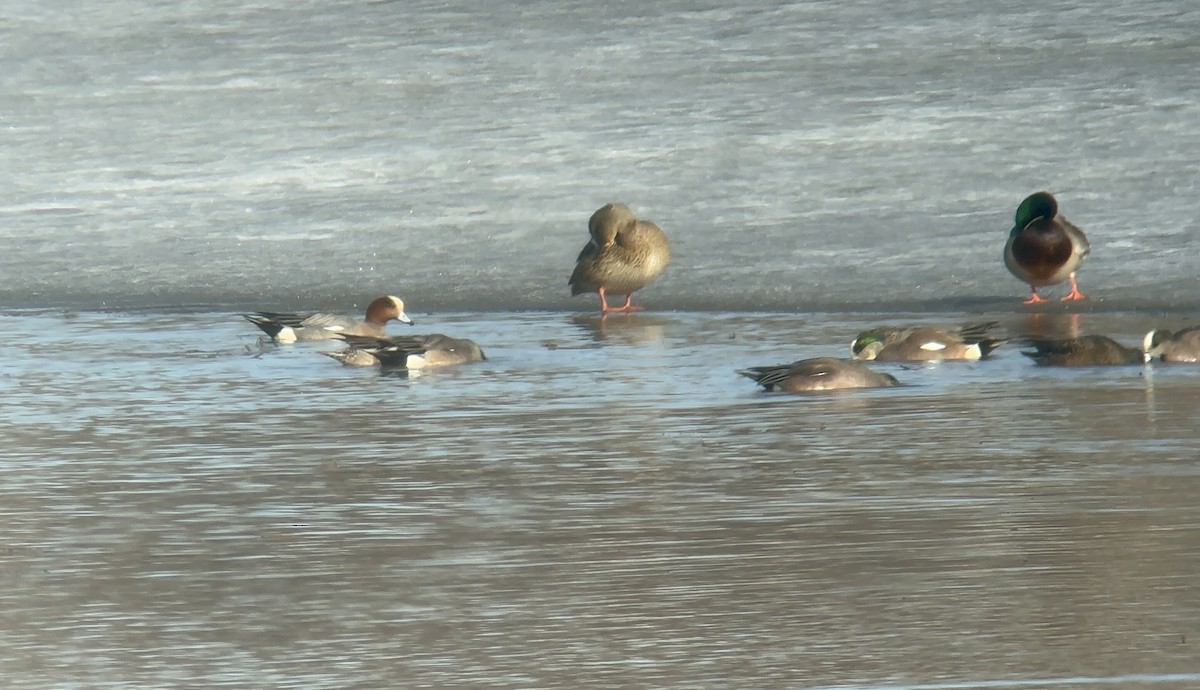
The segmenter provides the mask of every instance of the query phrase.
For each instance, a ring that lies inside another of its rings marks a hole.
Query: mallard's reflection
[[[1024,336],[1030,339],[1054,339],[1075,338],[1081,336],[1080,325],[1080,313],[1062,313],[1056,314],[1035,312],[1027,315]]]
[[[663,316],[641,313],[618,314],[601,315],[597,314],[576,314],[571,316],[572,324],[588,332],[594,341],[615,341],[633,344],[639,344],[660,341],[664,339],[670,319]]]

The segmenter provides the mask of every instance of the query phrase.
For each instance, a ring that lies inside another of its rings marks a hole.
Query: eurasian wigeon
[[[405,314],[403,300],[394,296],[384,296],[374,299],[367,307],[364,321],[347,316],[321,313],[292,313],[263,311],[243,314],[244,318],[257,326],[277,343],[292,343],[298,341],[326,340],[335,339],[339,334],[371,336],[384,336],[387,322],[394,320],[409,324],[414,322]]]

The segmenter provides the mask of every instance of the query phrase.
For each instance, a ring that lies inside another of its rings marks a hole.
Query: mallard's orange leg
[[[611,307],[607,304],[604,289],[599,287],[598,291],[601,301],[601,313],[606,314],[610,312],[620,312],[629,313],[633,311],[641,311],[642,307],[631,305],[632,294],[627,294],[625,302],[621,307]]]
[[[639,306],[635,306],[631,304],[632,294],[626,295],[626,300],[623,306],[615,310],[620,311],[627,313],[635,311],[639,311],[643,309],[643,308]]]
[[[1069,293],[1061,299],[1064,301],[1073,301],[1086,299],[1086,295],[1080,292],[1078,288],[1076,278],[1074,273],[1071,273],[1069,278],[1071,289]]]
[[[1038,295],[1035,287],[1031,285],[1031,297],[1027,300],[1022,303],[1025,304],[1035,304],[1047,302],[1048,300]]]

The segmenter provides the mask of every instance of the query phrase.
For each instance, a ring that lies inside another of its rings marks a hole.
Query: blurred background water
[[[1200,247],[1194,203],[1200,146],[1200,9],[1185,3],[1094,2],[1067,9],[1027,1],[967,2],[632,3],[254,2],[104,3],[17,2],[8,8],[0,59],[7,180],[0,192],[0,302],[13,306],[289,303],[306,307],[395,292],[429,309],[561,308],[570,304],[564,283],[593,209],[615,199],[665,228],[675,246],[675,266],[648,294],[660,308],[748,310],[969,306],[1022,292],[997,260],[1019,200],[1043,187],[1059,195],[1062,212],[1088,231],[1095,249],[1080,280],[1100,301],[1129,308],[1198,308],[1195,287]]]
[[[1149,328],[1200,324],[1196,195],[1200,7],[1101,1],[1072,9],[1027,2],[654,3],[235,2],[114,3],[12,2],[0,22],[0,121],[6,142],[0,199],[0,306],[7,353],[0,360],[0,676],[8,688],[251,687],[425,687],[1188,688],[1200,686],[1196,388],[1200,372],[1186,365],[1049,371],[1032,367],[1015,339],[985,363],[885,368],[907,385],[889,390],[812,397],[763,395],[734,369],[846,352],[855,332],[882,323],[998,321],[1005,336],[1105,333],[1134,345]],[[385,292],[404,296],[421,332],[440,331],[480,341],[488,363],[405,377],[344,368],[316,353],[329,346],[265,347],[236,312],[260,307],[356,310]],[[648,312],[598,320],[593,297],[569,298],[565,282],[594,208],[619,199],[669,232],[675,263],[637,298]],[[1063,213],[1088,231],[1094,251],[1079,276],[1087,304],[1030,311],[999,257],[1017,202],[1042,187],[1058,194]]]

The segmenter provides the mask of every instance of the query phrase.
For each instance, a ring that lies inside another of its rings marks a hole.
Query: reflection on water
[[[868,685],[844,685],[817,687],[810,690],[969,690],[1038,688],[1087,687],[1100,687],[1115,686],[1134,689],[1138,688],[1189,687],[1197,681],[1198,674],[1127,674],[1122,675],[1098,677],[1088,676],[1056,678],[1039,678],[1023,680],[995,680],[991,681],[906,684]]]
[[[763,394],[735,368],[844,352],[854,333],[891,316],[637,314],[606,319],[558,314],[453,315],[426,319],[430,328],[481,342],[490,360],[404,379],[337,365],[307,346],[267,347],[256,357],[242,345],[251,335],[235,314],[82,314],[65,321],[50,313],[1,316],[12,345],[0,366],[2,456],[0,482],[2,613],[0,661],[7,687],[286,686],[306,687],[856,687],[860,688],[1195,687],[1200,523],[1195,367],[1038,369],[1007,344],[990,361],[890,368],[907,386],[832,397]],[[1131,341],[1155,324],[1137,316],[1072,314],[1073,327]],[[1026,315],[942,315],[947,323],[997,318],[1010,336],[1030,332]]]
[[[1033,311],[1026,314],[1025,328],[1022,335],[1031,339],[1053,339],[1074,338],[1084,335],[1106,335],[1102,333],[1085,333],[1080,330],[1081,313],[1073,312],[1051,312]]]
[[[668,317],[640,312],[626,314],[578,314],[571,317],[571,322],[588,333],[597,342],[611,340],[629,344],[644,343],[663,340],[666,326],[669,322]]]

